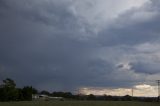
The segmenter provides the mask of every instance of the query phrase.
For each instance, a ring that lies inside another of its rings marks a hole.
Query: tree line
[[[39,91],[31,86],[25,86],[22,88],[16,88],[16,84],[13,79],[7,78],[1,82],[3,83],[1,84],[0,85],[0,101],[31,101],[32,99],[32,95],[34,94],[38,94],[47,95],[53,97],[62,97],[69,100],[97,100],[114,101],[133,101],[131,100],[138,101],[149,101],[149,102],[157,100],[155,99],[157,98],[143,97],[132,97],[128,95],[124,96],[117,96],[105,95],[97,96],[92,94],[88,95],[77,94],[73,94],[70,92],[53,92],[51,93],[47,91],[43,90],[44,91]]]
[[[74,96],[71,92],[55,92],[51,93],[47,91],[43,90],[44,91],[39,91],[31,86],[25,86],[22,88],[18,88],[16,87],[16,83],[14,82],[15,81],[9,78],[7,78],[1,82],[3,83],[1,84],[0,85],[0,101],[4,102],[7,101],[31,101],[32,99],[32,95],[37,94],[50,96],[57,97],[61,97],[70,99],[73,98],[71,99],[75,98],[75,94]]]
[[[37,94],[38,92],[36,89],[31,86],[26,86],[22,88],[16,88],[16,83],[14,82],[15,81],[9,78],[6,78],[0,86],[0,101],[28,101],[32,100],[32,94]]]

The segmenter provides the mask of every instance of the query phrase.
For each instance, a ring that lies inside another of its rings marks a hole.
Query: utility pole
[[[158,85],[158,101],[160,101],[160,80],[156,80],[156,81]]]
[[[134,91],[132,87],[132,89],[132,98],[134,95],[133,96]]]
[[[133,96],[134,96],[133,92],[134,94],[134,89],[132,87],[131,91],[132,97],[131,96],[133,102]]]

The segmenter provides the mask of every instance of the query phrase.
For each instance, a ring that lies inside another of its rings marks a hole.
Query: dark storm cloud
[[[1,0],[0,3],[0,8],[6,7],[6,4],[4,0]]]
[[[58,9],[54,9],[53,14],[56,18],[53,17],[50,21],[44,17],[39,16],[39,10],[36,12],[31,11],[20,9],[19,11],[19,7],[14,7],[10,6],[10,9],[4,10],[9,14],[4,14],[6,18],[1,19],[1,31],[0,29],[1,34],[0,39],[1,37],[1,59],[0,63],[6,68],[4,75],[4,78],[6,74],[6,76],[15,78],[20,84],[26,84],[39,85],[39,83],[44,83],[49,81],[55,83],[53,82],[59,83],[62,85],[61,89],[66,89],[71,87],[74,83],[74,85],[79,82],[84,83],[88,81],[79,81],[83,78],[90,76],[89,73],[85,76],[85,71],[87,66],[83,65],[88,62],[87,60],[89,53],[92,48],[88,42],[84,41],[80,41],[73,36],[78,36],[78,32],[73,32],[74,28],[79,27],[76,23],[73,16],[72,16],[67,12],[67,8],[64,7],[62,11]],[[34,17],[34,21],[30,18],[27,17]],[[25,80],[29,78],[31,80]],[[23,78],[24,80],[19,80]],[[45,22],[45,20],[49,22]],[[49,86],[51,85],[46,85]],[[26,12],[27,11],[27,15]]]
[[[109,45],[109,46],[116,45],[132,45],[139,44],[152,41],[159,40],[160,38],[159,34],[160,26],[158,23],[160,22],[159,20],[160,16],[158,9],[153,9],[155,6],[153,2],[152,4],[149,8],[145,6],[147,9],[145,10],[141,9],[131,10],[119,16],[121,17],[117,20],[116,21],[116,25],[110,26],[112,27],[108,29],[100,32],[99,42],[103,44],[102,45],[106,46]],[[131,19],[134,17],[136,17],[135,19]],[[139,21],[141,22],[137,22],[137,20]],[[149,17],[146,19],[144,18]],[[156,6],[157,8],[157,5]],[[139,12],[140,11],[142,12]]]
[[[136,71],[137,73],[141,73],[152,74],[156,74],[160,72],[159,70],[160,66],[159,68],[159,63],[147,63],[141,62],[143,63],[138,62],[137,63],[133,64],[135,63],[132,64],[132,69]]]
[[[132,46],[138,45],[145,42],[152,42],[160,39],[157,36],[159,32],[159,24],[158,15],[152,19],[146,21],[142,23],[137,23],[133,25],[129,25],[123,24],[124,20],[121,18],[125,17],[125,21],[126,20],[130,21],[129,13],[125,13],[119,17],[117,24],[114,23],[110,28],[101,31],[97,34],[93,32],[87,32],[86,27],[89,27],[89,25],[82,24],[78,17],[71,11],[70,7],[72,4],[70,0],[66,1],[61,1],[55,0],[51,1],[35,0],[23,0],[19,1],[1,0],[0,4],[0,21],[0,75],[1,79],[8,77],[14,78],[19,86],[28,85],[32,85],[40,89],[57,90],[72,90],[78,87],[89,86],[130,86],[131,83],[129,81],[125,83],[120,83],[121,80],[139,80],[144,79],[145,73],[147,72],[143,71],[141,73],[137,72],[142,69],[141,65],[139,67],[139,62],[133,64],[133,69],[127,71],[119,70],[116,65],[122,62],[126,55],[132,55],[132,53],[137,53],[138,56],[140,52],[135,51]],[[125,26],[118,28],[116,26],[121,23]],[[152,66],[153,65],[148,65],[147,69]],[[129,62],[132,59],[127,58]],[[150,6],[152,7],[155,5],[151,4]],[[159,9],[154,9],[153,11],[158,10]],[[123,48],[122,45],[126,45]],[[136,77],[138,73],[138,79]],[[111,80],[114,83],[110,83]],[[156,70],[159,68],[157,66]]]

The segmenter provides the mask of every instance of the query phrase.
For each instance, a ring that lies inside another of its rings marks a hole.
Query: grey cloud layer
[[[133,10],[123,11],[125,12],[113,21],[115,22],[106,25],[112,25],[104,27],[97,25],[101,30],[98,29],[99,33],[91,31],[98,27],[90,27],[90,22],[92,21],[81,20],[80,15],[76,15],[72,8],[75,7],[73,1],[67,0],[57,1],[59,0],[49,0],[45,1],[41,0],[25,0],[17,1],[1,0],[0,3],[0,65],[0,78],[11,77],[16,80],[19,86],[26,85],[33,85],[39,89],[60,90],[72,90],[78,87],[91,86],[131,86],[136,83],[130,83],[130,81],[141,81],[145,80],[146,76],[150,77],[150,74],[159,74],[159,67],[158,63],[160,58],[158,57],[156,61],[152,58],[146,58],[149,56],[153,57],[160,52],[157,48],[156,51],[152,49],[155,44],[158,45],[159,37],[159,3],[155,1],[152,2],[146,6],[139,7]],[[131,21],[131,15],[140,11],[149,11],[157,14],[142,22],[139,18]],[[143,51],[143,47],[142,45],[149,41],[152,52],[148,53],[149,50]],[[122,67],[117,67],[120,63]],[[122,80],[127,82],[123,83],[122,84]],[[108,83],[113,80],[113,83]],[[129,68],[127,68],[127,62]]]

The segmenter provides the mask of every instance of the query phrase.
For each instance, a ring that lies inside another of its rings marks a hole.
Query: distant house
[[[37,94],[32,94],[32,100],[37,99],[39,99],[39,95]]]
[[[37,94],[33,94],[32,96],[32,100],[43,100],[47,101],[52,100],[58,100],[63,101],[65,99],[62,97],[54,97],[46,95]]]

